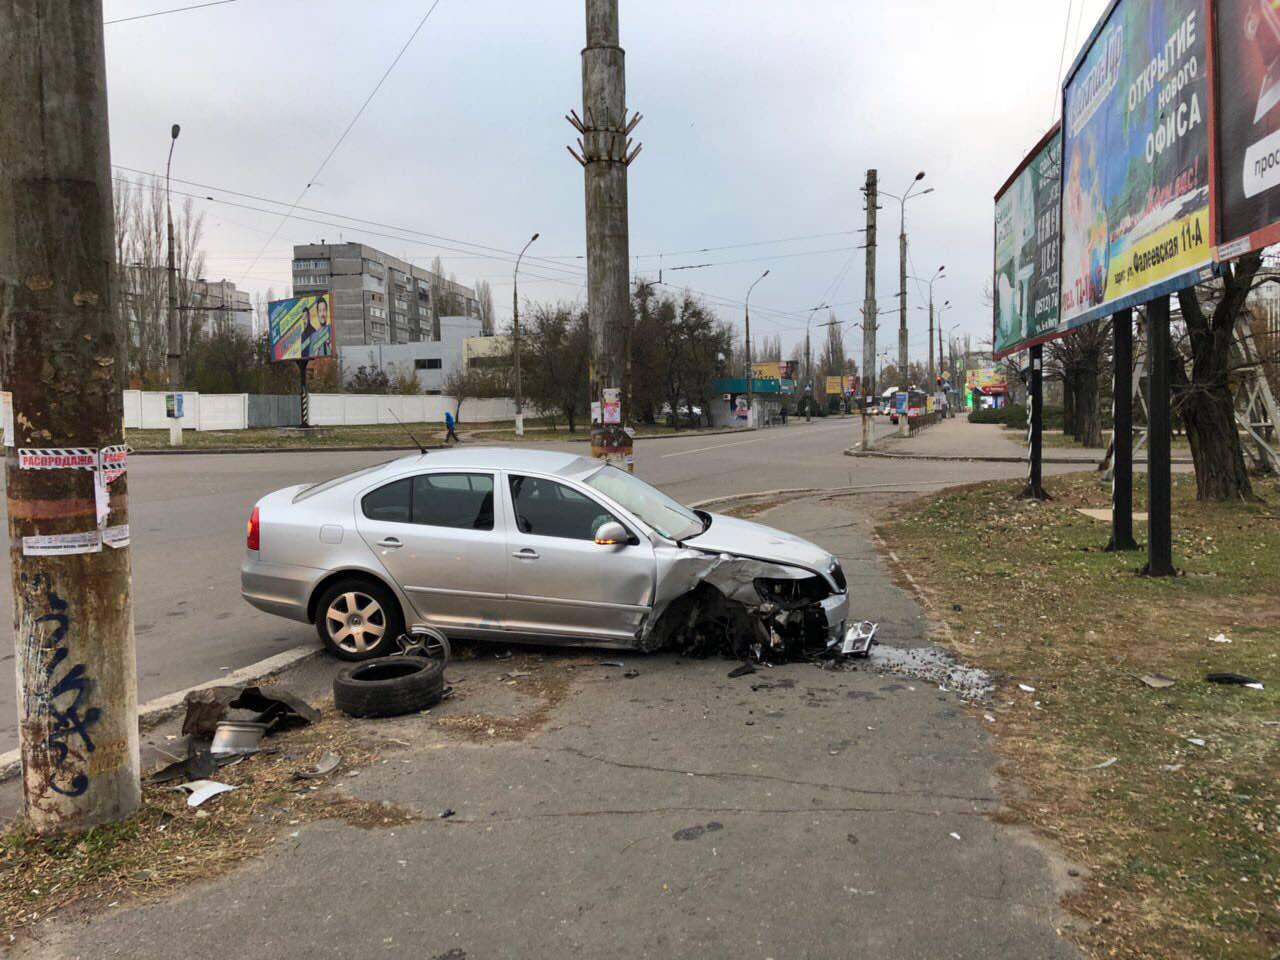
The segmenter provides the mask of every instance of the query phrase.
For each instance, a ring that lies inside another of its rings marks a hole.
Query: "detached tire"
[[[397,716],[420,711],[436,704],[442,699],[444,688],[444,665],[442,661],[414,656],[392,656],[372,659],[344,669],[336,677],[333,685],[335,705],[346,714],[358,718]]]

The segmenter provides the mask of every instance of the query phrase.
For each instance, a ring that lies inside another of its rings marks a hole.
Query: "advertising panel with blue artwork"
[[[333,356],[335,352],[332,322],[332,297],[328,293],[302,296],[271,302],[269,306],[269,330],[272,362],[307,360]]]
[[[1061,322],[1071,328],[1174,291],[1211,276],[1209,133],[1209,18],[1206,0],[1114,0],[1071,70],[1064,87],[1061,241]]]

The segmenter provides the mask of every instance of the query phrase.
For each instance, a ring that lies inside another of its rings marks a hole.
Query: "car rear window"
[[[345,474],[307,487],[296,494],[291,502],[298,503],[327,491],[345,482],[367,476],[376,473],[395,461],[388,460],[352,473]]]
[[[404,478],[382,486],[367,494],[362,499],[362,509],[366,517],[376,521],[406,523],[410,522],[412,500],[412,492],[409,478]]]

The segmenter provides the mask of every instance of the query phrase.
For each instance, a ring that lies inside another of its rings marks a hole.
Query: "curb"
[[[301,447],[236,447],[137,449],[130,448],[130,456],[152,456],[175,455],[179,456],[299,453],[386,452],[403,452],[409,455],[419,449],[410,445],[389,446],[385,445],[337,446],[330,445]],[[730,430],[700,431],[636,437],[636,442],[691,437],[703,437],[756,432],[758,428],[739,428]],[[527,435],[524,441],[499,440],[491,441],[482,436],[464,441],[468,446],[502,446],[518,442],[559,443],[589,443],[591,439],[587,436],[548,440],[530,439]],[[428,444],[425,448],[429,451],[453,449],[457,448],[442,444]]]
[[[139,731],[147,730],[176,715],[182,708],[186,695],[190,692],[222,686],[249,685],[280,673],[289,668],[323,655],[323,650],[318,647],[306,646],[279,653],[215,679],[161,696],[139,706],[138,711]],[[8,781],[21,772],[21,753],[19,748],[0,754],[0,784]]]
[[[845,456],[908,460],[918,460],[952,462],[981,462],[1027,464],[1026,456],[970,456],[960,455],[896,453],[872,450],[866,451],[851,448],[843,451]],[[1042,463],[1060,465],[1076,465],[1097,469],[1100,462],[1090,459],[1079,459],[1042,457]],[[1189,458],[1171,458],[1171,464],[1191,465],[1194,461]],[[1134,459],[1134,464],[1146,464],[1146,458]]]

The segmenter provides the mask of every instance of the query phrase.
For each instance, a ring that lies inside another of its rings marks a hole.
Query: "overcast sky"
[[[1065,28],[1068,64],[1105,6],[1105,0],[901,0],[893,5],[859,0],[620,0],[630,107],[646,117],[635,133],[645,150],[629,170],[633,274],[656,277],[661,251],[664,279],[710,295],[723,318],[739,324],[745,288],[767,267],[772,271],[752,296],[754,337],[781,333],[786,349],[803,340],[808,307],[831,302],[860,361],[864,272],[862,187],[868,167],[878,168],[882,188],[900,194],[919,169],[935,192],[907,203],[910,271],[927,277],[945,263],[948,275],[934,284],[935,302],[952,301],[943,325],[988,340],[992,322],[980,295],[991,270],[992,194],[1054,119]],[[302,202],[322,224],[282,218],[430,5],[432,0],[235,0],[220,6],[106,26],[113,164],[163,174],[170,124],[182,124],[172,175],[216,188],[174,186],[261,209],[253,210],[203,200],[208,277],[233,279],[243,289],[289,293],[291,244],[343,237],[425,263],[438,254],[461,282],[491,281],[501,323],[510,315],[512,259],[413,235],[412,230],[510,252],[541,232],[521,273],[521,300],[585,300],[582,170],[564,149],[574,134],[562,116],[581,104],[582,0],[443,0]],[[897,202],[883,197],[878,268],[880,308],[890,308],[897,288]],[[177,7],[199,0],[104,0],[106,21]],[[912,359],[927,351],[925,297],[908,283]],[[897,314],[881,317],[879,350],[896,349]],[[335,214],[365,218],[391,228],[340,226]],[[284,202],[284,207],[228,195],[224,189]]]

